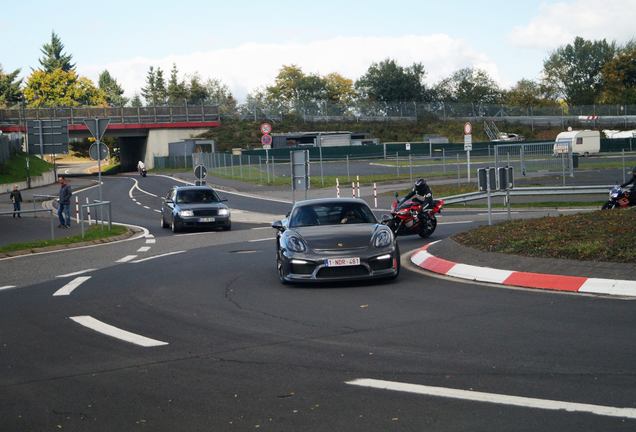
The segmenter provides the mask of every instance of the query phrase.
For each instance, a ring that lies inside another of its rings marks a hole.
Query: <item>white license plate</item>
[[[207,217],[203,218],[199,218],[199,222],[204,223],[211,222],[215,222],[215,218],[213,217]]]
[[[327,259],[325,264],[329,267],[350,266],[360,265],[360,258],[358,257],[350,257],[348,258],[337,258]]]

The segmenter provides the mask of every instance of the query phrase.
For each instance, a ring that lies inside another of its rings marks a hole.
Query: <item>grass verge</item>
[[[636,212],[632,210],[598,211],[571,215],[505,222],[490,226],[485,226],[452,236],[454,240],[464,245],[488,252],[496,252],[536,257],[592,261],[603,261],[625,263],[636,263],[636,249],[633,242],[636,237],[636,227],[634,223]]]
[[[27,156],[24,152],[16,154],[4,164],[0,165],[0,184],[4,184],[21,182],[27,179],[26,163],[27,157],[29,161],[29,175],[33,177],[41,175],[45,172],[52,170],[53,165],[33,155]]]
[[[84,238],[80,235],[70,236],[52,240],[46,240],[21,243],[14,243],[3,246],[0,247],[0,253],[16,252],[16,251],[37,249],[52,246],[67,245],[75,243],[86,242],[108,238],[124,234],[129,230],[125,226],[113,225],[111,231],[106,227],[103,229],[95,225],[86,230]]]

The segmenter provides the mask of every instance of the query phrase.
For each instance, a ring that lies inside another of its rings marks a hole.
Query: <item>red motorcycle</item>
[[[444,200],[437,200],[433,201],[432,206],[428,204],[423,205],[416,201],[408,200],[398,207],[397,199],[392,203],[391,210],[391,215],[385,215],[382,221],[385,224],[393,231],[395,235],[408,235],[417,234],[423,238],[427,238],[435,231],[437,224],[436,214],[440,213],[444,204]]]

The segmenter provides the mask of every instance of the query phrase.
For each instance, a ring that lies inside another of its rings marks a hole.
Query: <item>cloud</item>
[[[633,24],[636,17],[636,0],[605,0],[601,2],[597,0],[575,0],[540,5],[539,14],[526,25],[515,27],[508,36],[509,42],[518,47],[544,49],[553,49],[565,44],[571,43],[577,35],[587,39],[605,39],[609,41],[626,42],[635,36]]]
[[[228,85],[235,97],[241,100],[252,90],[272,84],[281,66],[292,64],[300,66],[305,73],[317,73],[321,75],[336,72],[355,80],[365,73],[372,62],[378,62],[391,57],[402,65],[407,66],[420,61],[427,71],[427,81],[433,83],[461,68],[470,66],[484,69],[496,80],[500,80],[497,65],[484,54],[477,52],[464,41],[444,34],[422,36],[380,37],[341,37],[304,43],[267,44],[263,43],[248,43],[232,48],[167,56],[162,58],[150,58],[140,57],[81,68],[80,73],[96,80],[100,72],[106,69],[121,83],[129,97],[140,90],[144,83],[146,74],[150,65],[161,67],[167,80],[173,62],[177,65],[181,76],[197,73],[204,79],[216,77]]]

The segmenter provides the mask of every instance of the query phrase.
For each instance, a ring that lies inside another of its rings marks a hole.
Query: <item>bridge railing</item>
[[[218,105],[193,105],[187,104],[179,106],[124,107],[67,107],[6,109],[0,110],[0,123],[15,124],[22,124],[27,120],[52,119],[66,119],[71,124],[82,124],[85,118],[107,117],[111,119],[111,123],[126,124],[154,123],[199,122],[220,121]]]

